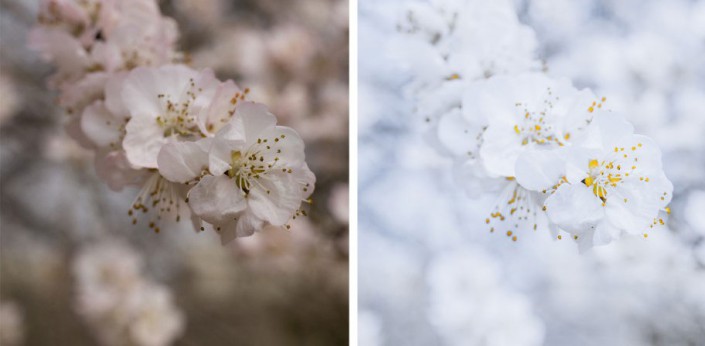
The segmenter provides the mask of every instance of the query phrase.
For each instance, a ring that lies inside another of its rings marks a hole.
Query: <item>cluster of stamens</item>
[[[197,88],[192,78],[190,81],[190,90],[186,92],[187,98],[184,102],[176,102],[172,101],[170,95],[164,94],[157,94],[158,99],[162,101],[165,113],[157,116],[156,119],[157,124],[163,129],[163,135],[167,137],[175,135],[183,137],[192,137],[200,132],[198,126],[196,115],[192,114],[191,107],[197,96],[194,90],[201,92],[203,88]]]
[[[264,138],[258,138],[256,144],[252,145],[244,155],[241,151],[231,150],[231,157],[230,168],[227,172],[228,176],[235,181],[236,186],[243,192],[245,197],[248,196],[254,184],[259,184],[257,181],[263,176],[268,174],[272,169],[279,169],[280,161],[278,154],[281,154],[282,150],[279,143],[287,137],[283,134],[270,139]],[[281,167],[282,171],[286,173],[294,173],[292,168]],[[272,192],[268,189],[264,189],[268,195]]]
[[[536,221],[537,215],[537,210],[532,209],[533,204],[531,192],[521,187],[517,184],[513,183],[514,187],[511,190],[511,194],[506,194],[494,208],[489,217],[485,219],[485,223],[490,225],[490,232],[494,233],[497,228],[501,228],[508,229],[505,235],[514,241],[518,240],[517,232],[526,226],[531,227],[535,232],[539,226]],[[514,222],[513,226],[506,221]]]
[[[163,219],[162,216],[173,216],[175,222],[180,222],[181,218],[180,213],[181,202],[188,202],[188,200],[183,200],[178,192],[175,185],[162,177],[159,173],[155,171],[150,178],[147,179],[144,186],[128,211],[128,216],[132,217],[132,224],[135,225],[138,221],[137,217],[138,213],[147,214],[152,208],[151,218],[148,225],[154,232],[159,233],[160,229],[159,225]]]

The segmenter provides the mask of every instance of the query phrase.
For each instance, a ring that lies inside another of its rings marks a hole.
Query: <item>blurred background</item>
[[[359,141],[359,295],[360,345],[705,345],[705,159],[705,1],[613,0],[510,0],[506,1],[444,0],[360,0],[359,11],[360,88]],[[493,195],[471,200],[453,178],[453,160],[438,153],[429,141],[429,123],[419,112],[420,95],[442,107],[443,99],[433,99],[449,75],[437,75],[438,87],[425,89],[424,94],[408,88],[419,78],[433,79],[431,68],[422,69],[430,75],[406,67],[439,64],[460,50],[467,54],[463,64],[484,63],[485,75],[472,76],[479,79],[510,69],[526,60],[551,76],[570,78],[578,88],[590,87],[598,95],[607,97],[610,108],[623,111],[639,133],[655,138],[663,152],[664,170],[675,186],[667,230],[644,237],[626,238],[580,256],[573,241],[553,241],[546,231],[528,234],[515,243],[498,234],[490,234],[484,222],[497,198]],[[443,41],[448,54],[433,60],[416,51],[403,56],[398,50],[411,39],[404,30],[412,20],[410,9],[429,26],[416,35],[434,44],[448,31],[458,40]],[[476,32],[453,32],[453,21],[466,24]],[[511,37],[516,25],[530,32],[520,41]]]
[[[45,79],[53,69],[26,48],[26,34],[35,21],[38,1],[0,0],[0,345],[23,345],[341,345],[348,341],[348,4],[346,0],[287,1],[283,0],[185,0],[159,1],[164,14],[177,20],[181,34],[180,47],[189,54],[192,67],[212,67],[221,80],[232,79],[241,87],[252,89],[250,100],[267,104],[282,124],[295,128],[306,142],[307,162],[318,179],[309,218],[298,219],[289,232],[275,227],[222,247],[216,233],[195,234],[188,225],[154,234],[144,225],[133,226],[127,212],[138,191],[112,192],[96,178],[91,154],[69,139],[61,127],[62,111],[54,104],[55,94],[47,90]],[[144,286],[141,296],[121,297],[120,287]],[[122,308],[131,304],[141,308],[126,314]]]

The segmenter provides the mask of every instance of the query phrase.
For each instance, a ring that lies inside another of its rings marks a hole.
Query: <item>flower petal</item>
[[[208,154],[208,148],[210,143],[210,139],[205,139],[195,142],[175,142],[164,145],[161,149],[158,156],[158,165],[160,174],[169,181],[180,183],[184,183],[200,176],[202,171],[208,168],[209,157]]]
[[[121,120],[116,118],[105,106],[104,101],[97,101],[86,107],[81,117],[81,128],[84,134],[99,147],[105,147],[113,144],[116,148],[120,144],[121,136],[120,127],[124,124]]]
[[[219,176],[205,176],[200,180],[198,184],[191,189],[188,196],[190,205],[193,211],[205,221],[214,224],[223,224],[235,218],[237,214],[245,209],[247,205],[243,192],[237,188],[234,181],[224,174]]]
[[[179,101],[179,97],[190,87],[190,81],[195,79],[199,76],[197,72],[183,65],[165,65],[158,68],[137,67],[128,74],[123,85],[122,96],[125,105],[133,117],[147,117],[153,119],[160,115],[164,107],[158,95],[168,95],[174,102]]]
[[[138,167],[149,168],[158,168],[157,158],[162,146],[170,141],[164,137],[162,130],[153,118],[143,117],[132,117],[126,125],[126,134],[123,140],[123,145],[130,163]]]
[[[99,177],[108,184],[111,190],[116,191],[121,191],[125,186],[132,185],[136,186],[141,184],[145,180],[149,173],[145,170],[139,170],[132,167],[129,163],[123,151],[112,151],[104,154],[97,153],[95,157],[95,162],[96,172]]]
[[[220,130],[216,136],[230,140],[244,140],[248,147],[257,142],[263,131],[276,126],[276,117],[270,113],[264,105],[251,102],[243,102],[238,105],[235,115],[229,123],[232,126],[227,126]]]
[[[573,234],[580,234],[591,228],[604,218],[604,211],[600,201],[587,186],[580,184],[562,184],[545,202],[546,211],[550,221],[554,223],[564,230]]]
[[[293,173],[289,173],[277,170],[268,173],[266,178],[256,180],[256,184],[261,185],[252,189],[248,198],[248,205],[254,215],[276,226],[281,226],[285,224],[289,221],[301,204],[303,195],[301,186],[295,183]],[[294,168],[291,172],[303,172],[303,168]]]
[[[557,184],[565,173],[565,165],[561,157],[556,150],[528,150],[519,156],[516,162],[515,170],[517,182],[526,189],[534,191],[541,191],[549,188]]]

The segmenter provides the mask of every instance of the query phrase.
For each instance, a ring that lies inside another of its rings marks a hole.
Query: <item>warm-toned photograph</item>
[[[285,1],[167,0],[1,0],[0,15],[0,344],[4,346],[33,345],[107,345],[154,346],[177,345],[342,345],[348,343],[348,218],[348,2],[344,0]]]

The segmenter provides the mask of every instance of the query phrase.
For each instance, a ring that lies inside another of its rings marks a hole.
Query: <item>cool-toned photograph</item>
[[[348,2],[344,0],[283,1],[167,0],[2,0],[0,12],[0,345],[121,345],[142,346],[191,345],[345,345],[349,339],[348,84]]]
[[[383,1],[359,0],[359,48],[359,197],[359,286],[358,345],[479,345],[486,346],[583,345],[588,346],[705,345],[705,78],[705,1],[558,0],[389,0]]]

